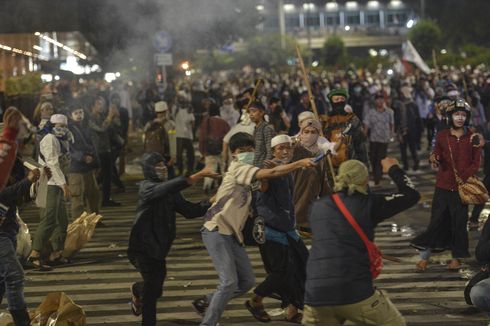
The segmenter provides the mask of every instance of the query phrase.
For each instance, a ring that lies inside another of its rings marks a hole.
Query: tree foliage
[[[427,59],[431,58],[432,51],[433,49],[437,50],[441,44],[442,38],[442,32],[438,25],[434,21],[428,20],[421,20],[411,29],[408,36],[410,40],[413,44],[422,57],[427,60]]]
[[[333,66],[339,64],[344,59],[346,55],[346,51],[344,43],[341,37],[337,36],[330,36],[325,42],[323,47],[322,52],[323,63],[327,66]]]

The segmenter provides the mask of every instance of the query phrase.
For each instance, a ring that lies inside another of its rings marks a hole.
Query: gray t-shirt
[[[391,127],[394,123],[394,113],[392,109],[388,108],[381,112],[375,109],[369,110],[363,122],[369,128],[370,132],[369,140],[372,142],[389,143],[391,136]]]

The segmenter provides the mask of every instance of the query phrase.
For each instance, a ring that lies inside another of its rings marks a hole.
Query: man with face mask
[[[83,105],[79,102],[74,102],[69,106],[70,118],[69,129],[73,135],[74,141],[70,147],[71,161],[69,177],[69,184],[71,196],[71,204],[72,218],[74,219],[80,216],[84,211],[88,213],[98,213],[100,209],[100,195],[95,176],[95,172],[99,165],[98,157],[87,126],[88,124],[85,118],[85,113]]]
[[[50,132],[41,139],[40,146],[39,162],[42,166],[46,166],[52,171],[52,176],[47,182],[47,191],[45,204],[40,211],[41,219],[32,244],[32,250],[29,260],[37,270],[49,270],[50,268],[45,266],[41,260],[40,253],[49,241],[50,241],[54,251],[49,256],[48,263],[53,264],[63,263],[68,262],[66,258],[62,257],[67,230],[68,222],[68,216],[66,210],[66,202],[70,197],[70,190],[68,186],[66,176],[68,173],[71,163],[70,146],[73,142],[73,136],[67,127],[68,121],[67,117],[61,114],[53,114],[50,119]]]
[[[131,230],[128,249],[128,257],[130,261],[141,273],[143,281],[134,283],[131,287],[132,299],[131,310],[137,316],[142,315],[142,325],[149,326],[156,325],[156,301],[162,294],[162,288],[166,273],[166,258],[176,235],[176,212],[187,218],[196,218],[204,215],[210,206],[208,201],[197,203],[189,202],[181,195],[181,191],[206,177],[217,177],[208,166],[199,172],[187,177],[183,176],[168,180],[168,170],[164,158],[161,154],[155,152],[144,154],[141,163],[145,180],[140,183],[139,194],[139,201],[135,220]]]
[[[437,134],[435,147],[429,158],[433,168],[438,170],[436,178],[436,186],[432,202],[431,219],[427,230],[413,239],[411,245],[420,250],[420,260],[416,266],[417,271],[423,272],[427,269],[431,252],[440,252],[446,250],[451,250],[453,260],[448,265],[449,270],[458,270],[461,266],[461,258],[469,257],[467,225],[468,215],[468,205],[463,204],[458,192],[458,186],[454,169],[463,182],[478,172],[480,166],[481,148],[485,143],[482,135],[472,133],[467,127],[469,123],[471,112],[468,104],[462,99],[454,100],[446,111],[450,128],[442,130]],[[479,139],[473,140],[474,136]]]
[[[288,307],[287,321],[300,323],[302,316],[297,309],[303,309],[304,285],[306,272],[305,267],[308,256],[308,251],[295,229],[296,223],[293,200],[294,184],[292,175],[288,174],[279,178],[261,181],[263,184],[256,203],[258,214],[265,219],[265,234],[266,242],[260,246],[260,252],[267,274],[266,279],[255,288],[253,297],[245,305],[258,321],[271,321],[270,317],[264,309],[263,302],[264,297],[270,297],[274,294],[278,294],[282,302],[281,307]],[[279,135],[272,138],[271,145],[273,152],[273,161],[275,165],[284,165],[290,162],[292,155],[292,141],[288,135]]]
[[[363,132],[363,127],[361,122],[355,114],[346,109],[346,105],[348,97],[347,89],[333,89],[327,96],[330,102],[332,109],[327,118],[326,122],[325,137],[331,142],[340,143],[336,156],[331,158],[334,168],[338,168],[341,163],[349,159],[355,159],[359,160],[365,164],[368,164],[368,160],[366,148],[366,138]]]
[[[240,116],[239,112],[235,109],[233,95],[230,93],[224,95],[223,100],[223,104],[220,108],[220,114],[221,118],[225,120],[231,128],[236,125],[240,117]]]

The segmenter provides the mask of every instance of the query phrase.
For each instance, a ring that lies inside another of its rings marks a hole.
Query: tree
[[[325,65],[329,66],[333,66],[338,64],[345,58],[346,52],[345,46],[343,41],[341,37],[337,36],[330,36],[325,42],[322,50],[322,54],[323,60]]]
[[[442,32],[438,25],[434,21],[428,20],[421,20],[411,29],[408,36],[410,40],[413,44],[422,57],[426,59],[431,58],[432,52],[433,49],[437,49],[440,45],[442,40]]]
[[[254,67],[260,67],[269,69],[272,68],[279,68],[288,64],[288,60],[295,59],[296,57],[296,42],[294,38],[286,36],[286,45],[285,49],[281,49],[281,35],[272,33],[270,34],[264,34],[253,37],[248,40],[243,52],[239,53],[239,62],[243,65],[251,64]],[[304,58],[308,55],[307,51],[302,49],[301,51]]]

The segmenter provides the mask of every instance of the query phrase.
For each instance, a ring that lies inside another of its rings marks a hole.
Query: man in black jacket
[[[307,279],[305,289],[305,304],[303,325],[327,325],[331,326],[342,325],[345,320],[349,320],[359,325],[379,325],[390,326],[405,325],[404,319],[388,298],[374,288],[370,267],[370,262],[367,249],[364,243],[330,197],[322,197],[311,206],[310,223],[313,234],[313,241],[307,265]],[[349,160],[340,165],[335,188],[342,201],[370,240],[374,239],[374,230],[377,224],[414,205],[420,198],[420,194],[414,188],[408,177],[393,158],[386,158],[381,161],[384,174],[388,173],[398,188],[398,192],[387,195],[369,193],[367,185],[369,175],[366,166],[359,161]]]
[[[166,272],[166,257],[176,236],[176,211],[188,219],[203,216],[211,205],[207,202],[192,203],[183,198],[180,191],[206,177],[218,177],[208,167],[188,177],[183,176],[168,180],[168,172],[163,155],[153,152],[144,155],[141,163],[145,180],[141,182],[139,192],[139,200],[136,218],[132,228],[129,241],[128,254],[129,260],[141,273],[143,281],[134,283],[131,287],[132,297],[132,310],[135,315],[143,314],[142,325],[149,326],[156,325],[156,301],[162,294],[162,287]]]
[[[486,312],[490,313],[490,278],[487,278],[480,281],[473,286],[470,290],[469,295],[471,299],[471,303],[476,307]],[[483,264],[481,271],[482,271],[481,275],[486,272],[487,274],[489,271],[490,255],[490,219],[488,219],[485,224],[475,251],[476,258],[479,262]]]
[[[3,189],[0,193],[0,304],[5,293],[7,293],[8,307],[16,326],[25,326],[30,325],[30,321],[24,296],[24,271],[17,258],[16,253],[16,238],[19,228],[16,218],[16,202],[18,198],[28,194],[31,185],[39,179],[40,175],[40,171],[37,169],[29,172],[28,176],[20,181],[12,184]]]

